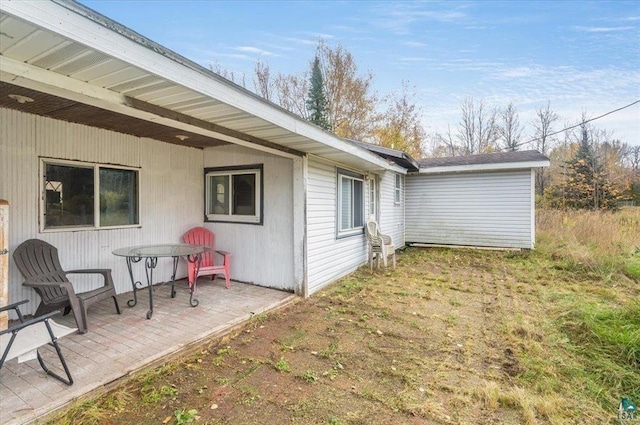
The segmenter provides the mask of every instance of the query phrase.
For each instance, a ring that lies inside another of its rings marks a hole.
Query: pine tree
[[[552,190],[552,203],[556,205],[579,209],[616,209],[617,192],[605,177],[604,168],[594,152],[589,140],[589,134],[587,129],[582,127],[582,135],[577,152],[566,164],[563,183]]]
[[[310,80],[311,84],[307,101],[307,109],[309,112],[308,120],[326,130],[330,130],[330,125],[328,119],[328,104],[325,92],[324,82],[320,66],[319,58],[316,55],[312,67],[311,79]]]

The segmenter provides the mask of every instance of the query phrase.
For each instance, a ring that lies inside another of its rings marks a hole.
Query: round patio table
[[[151,319],[153,312],[153,271],[157,265],[158,258],[171,257],[173,260],[173,272],[171,278],[171,297],[174,298],[176,294],[174,287],[178,261],[182,256],[189,262],[196,263],[196,270],[195,279],[198,275],[202,254],[211,250],[210,247],[186,244],[155,244],[153,245],[146,245],[125,247],[114,250],[112,253],[117,256],[125,257],[133,289],[133,298],[126,303],[130,307],[134,307],[137,303],[137,291],[139,287],[142,288],[142,282],[135,280],[132,269],[132,264],[140,262],[144,257],[147,286],[149,289],[149,310],[146,315],[147,319]],[[190,305],[195,308],[199,303],[197,299],[194,299],[194,294],[195,284],[190,289]]]

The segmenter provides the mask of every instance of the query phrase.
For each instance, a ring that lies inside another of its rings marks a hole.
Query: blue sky
[[[525,137],[533,134],[529,124],[536,108],[549,102],[562,118],[557,130],[565,123],[574,124],[584,110],[591,116],[597,116],[640,99],[640,1],[454,1],[432,2],[352,1],[99,1],[82,3],[204,66],[216,63],[230,71],[251,76],[254,62],[259,59],[267,62],[273,72],[299,73],[308,69],[319,38],[331,45],[341,44],[355,56],[361,73],[369,71],[374,75],[374,88],[382,96],[400,89],[403,79],[416,88],[416,101],[423,109],[427,132],[444,131],[449,124],[453,129],[458,121],[460,101],[470,95],[491,106],[504,107],[511,101],[518,107],[521,123],[526,124]],[[595,122],[598,127],[613,131],[615,136],[630,144],[640,144],[640,103]]]

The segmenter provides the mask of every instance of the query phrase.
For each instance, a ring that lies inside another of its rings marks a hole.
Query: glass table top
[[[210,247],[186,244],[155,244],[151,245],[145,245],[119,248],[113,251],[112,253],[117,256],[128,257],[176,257],[194,255],[210,251]]]

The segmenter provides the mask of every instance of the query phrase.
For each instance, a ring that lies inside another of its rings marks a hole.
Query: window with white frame
[[[375,217],[376,215],[377,202],[376,187],[376,182],[375,177],[373,177],[369,179],[369,216],[371,217]]]
[[[337,228],[337,237],[362,233],[364,226],[364,176],[344,170],[338,169],[337,173],[338,195]]]
[[[399,174],[395,174],[395,182],[394,199],[394,203],[396,204],[400,204],[401,202],[402,196],[401,198],[402,190],[402,176]]]
[[[209,168],[205,169],[205,196],[206,208],[205,215],[207,221],[236,222],[240,223],[263,224],[263,197],[262,172],[263,168],[262,164],[244,166]]]
[[[43,176],[41,190],[42,195],[41,210],[41,230],[71,230],[81,228],[108,228],[134,226],[139,226],[139,170],[137,169],[92,163],[50,159],[42,159],[41,166]]]

